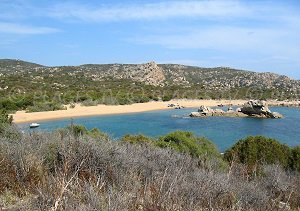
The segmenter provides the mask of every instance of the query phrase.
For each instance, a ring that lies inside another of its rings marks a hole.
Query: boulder
[[[214,109],[214,113],[222,113],[220,114],[224,113],[224,110],[220,109]]]
[[[283,115],[277,112],[273,112],[269,114],[270,117],[268,118],[283,118]]]
[[[241,112],[248,115],[252,116],[253,115],[264,115],[270,111],[265,101],[255,100],[251,100],[247,102],[246,102],[241,109]]]
[[[251,100],[244,104],[242,108],[239,108],[234,111],[231,107],[225,112],[224,110],[220,109],[213,109],[209,107],[204,106],[200,106],[200,107],[197,112],[192,112],[189,117],[203,117],[214,116],[235,117],[246,117],[267,118],[283,118],[283,116],[279,113],[275,112],[271,112],[267,105],[265,101],[255,100]]]
[[[188,116],[193,117],[201,117],[205,116],[203,113],[199,112],[190,112],[192,113]]]
[[[203,113],[207,113],[205,114],[209,113],[212,113],[213,111],[214,110],[209,107],[204,106],[200,106],[200,109],[199,107],[198,112]]]
[[[241,112],[241,108],[237,108],[236,111],[237,112]]]
[[[257,100],[250,100],[244,104],[242,108],[240,108],[240,112],[249,116],[267,118],[282,118],[284,117],[280,114],[276,112],[271,112],[266,102],[265,101]]]

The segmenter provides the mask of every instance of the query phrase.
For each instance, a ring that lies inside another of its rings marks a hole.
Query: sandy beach
[[[234,105],[241,105],[246,101],[242,100],[174,100],[166,102],[154,102],[140,103],[128,105],[110,105],[84,106],[79,105],[81,104],[76,104],[75,108],[69,108],[66,110],[51,111],[41,112],[27,113],[24,111],[19,111],[13,114],[14,123],[39,122],[40,121],[58,119],[67,118],[87,116],[106,115],[111,114],[116,114],[133,113],[149,111],[157,110],[170,109],[175,109],[168,107],[168,104],[178,104],[185,107],[189,108],[198,107],[202,105],[207,106],[216,106],[220,104],[227,105],[231,104]]]
[[[51,111],[41,112],[27,113],[24,111],[19,111],[13,114],[14,123],[39,122],[40,121],[58,119],[77,117],[102,115],[117,114],[133,113],[144,112],[148,111],[170,109],[175,109],[167,106],[169,104],[173,104],[183,106],[189,108],[196,108],[202,105],[207,106],[216,106],[221,104],[226,105],[233,105],[238,106],[244,104],[247,100],[173,100],[166,102],[155,102],[139,103],[128,105],[108,105],[86,106],[81,106],[80,104],[76,104],[75,108],[70,108],[68,105],[66,110]],[[277,101],[272,101],[266,102],[271,106],[291,106],[300,105],[300,101],[289,101],[291,102],[283,101]]]

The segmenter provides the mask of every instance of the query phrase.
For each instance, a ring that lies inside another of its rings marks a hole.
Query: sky
[[[218,0],[214,1],[200,0],[129,0],[125,1],[106,0],[0,0],[0,58],[20,59],[50,66],[65,65],[120,63],[142,63],[153,61],[160,63],[172,63],[206,67],[223,66],[262,72],[273,72],[286,75],[296,79],[300,79],[300,1],[294,0],[271,1],[257,0]]]

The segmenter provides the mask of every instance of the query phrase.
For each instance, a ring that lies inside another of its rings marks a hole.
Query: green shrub
[[[80,136],[84,135],[88,133],[88,131],[86,127],[82,125],[73,125],[73,124],[67,127],[67,129],[77,137]]]
[[[87,135],[93,138],[99,138],[103,140],[109,140],[109,136],[105,133],[101,131],[97,128],[94,128],[89,131],[87,131]]]
[[[72,125],[74,124],[67,126],[67,131],[70,131],[73,135],[77,137],[80,136],[86,135],[90,137],[98,139],[99,137],[102,140],[109,140],[109,136],[105,133],[101,131],[97,128],[94,128],[90,130],[88,130],[85,126],[81,125]],[[59,130],[58,132],[62,134],[64,133],[64,130]]]
[[[59,151],[59,145],[55,143],[49,143],[48,146],[45,147],[45,151],[43,153],[43,164],[48,168],[50,172],[54,172],[55,167],[57,167],[59,163],[59,162],[63,161],[60,159],[62,159],[60,154]]]
[[[299,146],[292,148],[291,151],[290,163],[290,167],[292,170],[300,172],[300,146]]]
[[[96,106],[100,103],[98,101],[94,101],[94,100],[89,99],[87,100],[86,100],[82,102],[81,103],[82,106]]]
[[[137,135],[133,135],[127,134],[121,138],[121,141],[124,142],[132,144],[152,144],[153,142],[154,141],[150,138],[141,134]]]
[[[0,134],[4,134],[4,132],[7,137],[9,135],[5,132],[7,131],[9,130],[5,130],[12,124],[13,119],[14,118],[5,111],[7,110],[1,109],[0,110]]]
[[[189,153],[191,156],[196,157],[217,158],[221,158],[220,154],[214,144],[205,138],[203,137],[196,137],[193,133],[189,132],[181,131],[175,131],[165,136],[161,137],[160,138],[156,143],[157,146],[164,148],[168,147],[176,150],[180,152]]]
[[[172,96],[170,95],[166,95],[162,97],[163,102],[164,101],[168,101],[172,100]]]
[[[233,159],[238,162],[249,165],[249,166],[253,166],[257,164],[280,164],[284,167],[288,167],[290,154],[290,150],[288,146],[285,145],[278,142],[277,140],[260,136],[251,136],[237,142],[236,144],[225,152],[224,157],[227,161],[231,162]]]
[[[34,112],[49,111],[62,110],[66,110],[66,107],[59,103],[51,102],[45,102],[41,103],[36,103],[32,106],[28,106],[26,112]]]
[[[0,108],[1,110],[12,111],[17,111],[18,109],[17,105],[16,104],[16,103],[9,99],[5,98],[5,99],[0,100]]]
[[[8,112],[4,109],[0,109],[0,124],[11,124],[13,120],[13,117],[7,113]]]

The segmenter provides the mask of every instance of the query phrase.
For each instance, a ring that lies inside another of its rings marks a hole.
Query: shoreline
[[[179,100],[164,101],[166,102],[159,101],[155,101],[144,103],[138,103],[127,105],[102,105],[102,104],[95,106],[81,106],[80,104],[76,104],[74,109],[67,106],[67,110],[48,111],[28,113],[25,113],[25,111],[18,111],[14,114],[12,114],[14,123],[29,123],[43,121],[62,119],[93,116],[110,115],[125,114],[138,113],[150,111],[174,109],[174,107],[168,107],[168,104],[177,104],[184,107],[189,108],[196,108],[202,106],[200,105],[206,106],[213,107],[217,106],[221,104],[225,105],[239,106],[245,103],[248,100],[199,100],[177,99]],[[271,106],[282,106],[282,104],[295,105],[299,103],[299,102],[268,101],[266,102]]]
[[[102,105],[102,104],[95,106],[81,106],[80,104],[76,104],[75,108],[70,108],[68,105],[66,110],[48,111],[27,113],[24,111],[18,111],[14,114],[12,114],[14,123],[30,123],[32,122],[43,121],[61,119],[80,117],[91,116],[112,115],[117,114],[123,114],[138,113],[150,111],[174,109],[174,107],[168,107],[168,104],[178,104],[187,108],[194,108],[198,107],[202,105],[209,106],[216,106],[220,104],[227,105],[231,104],[236,106],[241,105],[247,101],[243,100],[173,100],[164,102],[160,101],[155,101],[144,103],[138,103],[127,105]]]

